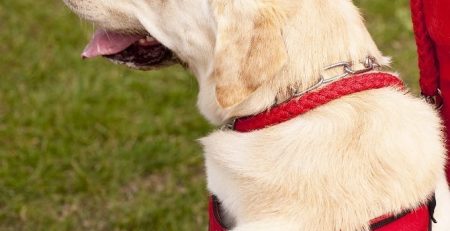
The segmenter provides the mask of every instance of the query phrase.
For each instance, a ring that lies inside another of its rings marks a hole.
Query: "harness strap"
[[[211,195],[209,199],[209,204],[208,208],[209,214],[209,231],[226,231],[229,229],[223,224],[222,219],[220,213],[220,206],[221,208],[220,202],[216,196],[212,195]]]
[[[413,210],[408,210],[398,215],[393,216],[389,215],[382,216],[371,221],[370,222],[370,230],[373,231],[432,231],[432,222],[436,223],[436,221],[433,217],[434,209],[436,205],[435,197],[433,196],[431,200],[427,204]],[[222,222],[220,211],[221,207],[219,199],[213,195],[209,198],[209,231],[228,231],[229,227],[225,227]]]
[[[433,196],[430,201],[426,204],[419,207],[413,210],[408,210],[398,215],[392,216],[387,215],[378,218],[371,221],[370,230],[373,231],[432,231],[432,223],[437,223],[433,216],[436,203],[435,197]]]

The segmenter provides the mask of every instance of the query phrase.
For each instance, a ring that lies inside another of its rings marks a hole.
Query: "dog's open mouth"
[[[97,30],[89,43],[86,47],[82,54],[82,58],[91,58],[101,56],[107,58],[115,63],[123,64],[129,67],[144,70],[154,69],[176,63],[176,57],[170,50],[155,39],[149,35],[129,35],[103,30]]]

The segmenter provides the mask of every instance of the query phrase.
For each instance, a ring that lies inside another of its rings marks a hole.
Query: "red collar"
[[[370,230],[373,231],[431,231],[431,227],[433,219],[433,215],[435,204],[434,196],[428,205],[423,205],[413,210],[408,210],[401,214],[397,215],[387,215],[374,219],[370,223]],[[223,225],[222,220],[220,216],[220,202],[215,196],[211,196],[209,202],[209,231],[227,231],[228,229]]]
[[[403,81],[391,74],[379,72],[374,73],[370,73],[357,75],[341,79],[331,83],[315,91],[310,92],[281,104],[274,107],[264,112],[254,115],[236,119],[232,127],[234,131],[243,132],[249,132],[265,128],[271,126],[276,125],[294,118],[340,97],[368,90],[388,87],[392,87],[396,89],[404,89]]]

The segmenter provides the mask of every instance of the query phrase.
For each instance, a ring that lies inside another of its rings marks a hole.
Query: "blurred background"
[[[201,149],[196,140],[205,135],[212,129],[196,110],[197,83],[191,75],[178,66],[154,72],[133,71],[101,59],[82,61],[79,57],[93,30],[92,25],[81,20],[73,14],[59,0],[1,0],[0,5],[0,230],[150,230],[154,231],[207,230],[207,198]],[[408,4],[408,0],[359,0],[355,3],[361,8],[369,29],[383,52],[393,58],[393,70],[398,71],[413,91],[417,93],[417,64]]]

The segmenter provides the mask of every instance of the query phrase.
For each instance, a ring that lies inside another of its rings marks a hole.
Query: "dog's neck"
[[[210,63],[209,68],[197,68],[195,63],[190,64],[194,73],[199,79],[200,89],[198,105],[203,115],[215,124],[220,124],[232,117],[250,115],[264,110],[273,106],[274,102],[286,100],[292,95],[292,89],[303,90],[317,82],[322,71],[325,66],[342,61],[350,61],[354,63],[359,63],[369,55],[375,57],[378,63],[382,65],[387,65],[389,61],[383,57],[369,34],[357,9],[351,1],[341,0],[337,3],[331,0],[306,0],[288,4],[295,5],[288,7],[296,12],[289,12],[290,16],[282,28],[282,32],[288,56],[286,64],[273,80],[262,85],[249,97],[241,103],[226,109],[221,108],[216,101],[214,82],[210,79],[213,63]],[[330,75],[342,70],[332,70]]]

